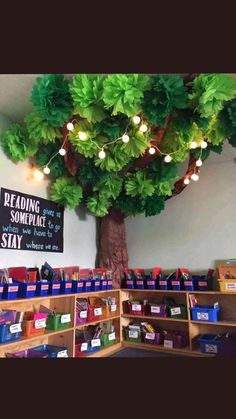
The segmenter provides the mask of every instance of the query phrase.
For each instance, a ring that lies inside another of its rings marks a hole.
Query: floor
[[[171,354],[154,351],[145,350],[139,349],[128,348],[124,348],[112,355],[110,356],[113,357],[125,357],[132,358],[155,357],[184,357],[181,355],[176,355],[178,354],[173,355]]]

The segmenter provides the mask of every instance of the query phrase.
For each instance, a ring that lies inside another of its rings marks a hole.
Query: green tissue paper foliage
[[[83,120],[75,124],[74,130],[69,133],[69,138],[75,149],[78,153],[83,155],[87,158],[91,158],[97,155],[99,151],[96,145],[103,146],[107,141],[106,137],[99,136],[95,126],[87,121]],[[87,135],[87,139],[82,141],[79,137],[79,132],[85,132]]]
[[[141,102],[143,98],[143,93],[148,87],[150,82],[150,78],[146,75],[140,74],[114,74],[106,77],[103,86],[104,86],[103,99],[106,109],[111,109],[112,115],[116,115],[120,112],[130,117],[137,113],[141,111]]]
[[[19,161],[23,161],[29,157],[34,156],[38,148],[38,142],[30,138],[26,128],[18,124],[12,124],[9,128],[4,131],[1,136],[1,141],[3,149],[8,158],[15,162]]]
[[[145,198],[144,209],[145,215],[146,217],[150,216],[154,216],[159,214],[165,207],[165,197],[163,196],[159,196],[155,194],[151,196]]]
[[[50,197],[53,201],[62,206],[68,207],[69,209],[73,209],[77,207],[80,203],[82,199],[83,193],[81,186],[79,184],[78,185],[74,179],[69,177],[64,176],[59,178],[52,184],[52,185],[50,189]]]
[[[110,201],[103,195],[101,195],[98,193],[93,196],[89,197],[87,201],[87,206],[91,213],[97,217],[103,217],[108,214],[109,207],[111,206],[111,201]]]
[[[37,166],[42,167],[46,166],[48,163],[52,155],[54,155],[58,150],[58,145],[56,144],[48,144],[48,146],[47,147],[43,146],[44,147],[41,146],[35,156],[35,159]],[[56,178],[61,176],[65,174],[67,170],[66,169],[64,162],[64,158],[62,156],[58,155],[54,157],[54,159],[49,163],[50,173],[51,175]]]
[[[138,171],[134,174],[127,174],[126,177],[125,184],[125,188],[127,195],[129,195],[133,197],[139,195],[143,197],[147,196],[151,196],[154,193],[155,189],[152,179],[147,178],[146,173],[142,171]]]
[[[56,127],[62,127],[65,121],[67,121],[72,115],[73,106],[72,105],[72,99],[69,90],[69,83],[62,74],[50,74],[37,78],[37,83],[33,86],[31,99],[35,110],[41,117],[42,119],[47,121],[51,126]]]
[[[108,172],[115,171],[115,172],[119,171],[123,168],[128,164],[129,164],[132,159],[125,152],[121,147],[123,147],[119,144],[115,144],[114,146],[109,146],[109,147],[108,151],[105,147],[106,156],[105,159],[96,158],[95,161],[95,166],[99,167],[103,170]]]
[[[145,133],[145,134],[141,132],[134,129],[128,132],[128,134],[130,138],[128,143],[123,143],[120,147],[123,152],[130,157],[136,158],[144,154],[147,148],[150,141],[148,134]]]
[[[110,174],[106,174],[101,177],[96,184],[93,189],[94,192],[99,192],[100,195],[107,198],[107,199],[112,198],[114,199],[118,197],[122,189],[122,186],[123,180],[119,175],[112,173]]]
[[[35,112],[33,112],[25,116],[25,121],[27,130],[29,134],[29,137],[33,140],[40,141],[46,144],[53,142],[58,138],[61,138],[62,136],[59,128],[56,128],[52,126],[46,121],[42,119],[40,115]]]

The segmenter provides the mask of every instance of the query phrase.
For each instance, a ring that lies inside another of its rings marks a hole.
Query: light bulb
[[[154,155],[156,151],[154,147],[150,147],[149,150],[149,154]]]
[[[190,144],[190,148],[192,149],[196,149],[198,145],[196,141],[194,141]]]
[[[69,122],[67,125],[67,129],[70,131],[73,131],[74,127],[73,123]]]
[[[128,143],[129,141],[129,136],[126,134],[125,133],[122,137],[122,141],[125,143]]]
[[[104,150],[101,150],[98,154],[98,155],[100,159],[104,159],[106,156],[106,152],[105,154]]]
[[[79,139],[83,141],[87,139],[87,135],[86,132],[84,132],[80,131],[78,135],[79,135]]]
[[[207,142],[203,140],[201,143],[201,148],[203,149],[207,148]]]
[[[46,167],[44,167],[43,171],[46,175],[50,174],[50,169],[47,165]]]
[[[185,178],[184,180],[184,184],[187,185],[190,183],[190,179],[189,178]]]
[[[59,153],[61,156],[65,156],[66,152],[67,151],[63,148],[62,147],[59,151]]]
[[[43,179],[44,175],[43,174],[40,170],[36,169],[34,171],[34,176],[35,180],[39,181]]]
[[[202,166],[203,163],[201,159],[198,159],[196,162],[196,166],[198,167]]]
[[[166,155],[164,159],[165,162],[167,163],[171,162],[172,158],[170,155]]]
[[[195,173],[194,172],[191,176],[191,179],[194,181],[198,181],[199,179],[199,175]]]
[[[132,119],[134,124],[137,125],[140,123],[141,119],[138,115],[134,116]]]
[[[144,133],[145,132],[146,132],[148,128],[146,124],[142,124],[139,129],[140,131]]]

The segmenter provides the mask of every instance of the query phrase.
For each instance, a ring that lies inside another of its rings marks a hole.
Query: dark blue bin
[[[184,290],[184,286],[183,281],[182,279],[172,278],[171,281],[171,286],[172,290]]]
[[[64,347],[45,344],[32,348],[32,350],[40,352],[43,352],[49,355],[49,358],[68,358],[68,349],[65,347]]]
[[[81,293],[83,292],[84,282],[83,280],[73,280],[72,283],[72,293]]]
[[[24,282],[18,282],[19,286],[18,297],[21,298],[31,298],[35,297],[36,289],[36,283],[34,282],[22,283]]]
[[[197,282],[195,278],[191,278],[187,280],[184,280],[184,289],[187,291],[192,291],[197,290]]]
[[[158,285],[160,290],[170,290],[171,288],[171,279],[167,279],[163,278],[165,279],[159,279],[158,281]]]
[[[13,284],[4,284],[4,290],[2,296],[3,300],[4,299],[12,300],[17,298],[19,290],[19,284],[16,282],[11,283]]]
[[[44,282],[38,281],[36,283],[36,291],[35,295],[38,296],[47,296],[49,291],[49,282],[47,281]]]
[[[60,293],[61,281],[58,281],[54,280],[49,282],[49,287],[48,294],[51,295],[59,295]]]
[[[60,293],[63,294],[71,294],[72,292],[72,287],[73,281],[71,280],[64,280],[66,281],[61,281]]]
[[[83,283],[84,281],[83,291],[86,292],[91,292],[91,288],[92,284],[91,285],[91,280],[84,280]]]
[[[2,284],[0,284],[0,301],[2,298],[4,289],[4,285]]]
[[[145,288],[148,289],[157,289],[156,282],[157,281],[153,278],[149,278],[145,279]]]
[[[145,285],[145,281],[146,280],[142,279],[138,278],[140,279],[135,279],[135,289],[144,289]]]
[[[101,283],[101,290],[107,290],[107,280],[103,280],[102,278]]]
[[[205,277],[206,278],[198,278],[200,277],[196,278],[197,288],[198,291],[209,291],[211,288],[211,284],[210,280]]]
[[[193,308],[191,308],[192,320],[194,321],[198,321],[217,322],[218,320],[218,315],[220,310],[219,308],[215,308],[212,306],[197,306]]]
[[[126,287],[129,289],[134,289],[135,285],[134,283],[134,279],[126,279]]]
[[[99,279],[93,279],[95,280],[91,280],[91,290],[94,291],[100,291],[101,289],[101,280]]]
[[[97,338],[99,339],[94,339],[90,340],[86,343],[88,343],[87,353],[91,353],[99,351],[101,348],[101,339]]]
[[[14,331],[18,329],[22,330],[21,327],[21,323],[17,323],[19,324],[6,324],[0,325],[0,343],[12,342],[13,341],[19,340],[21,336],[21,331],[16,331],[18,332]]]
[[[111,290],[112,288],[112,279],[108,279],[107,282],[107,290]]]
[[[222,336],[215,335],[211,334],[203,334],[205,335],[201,335],[198,340],[200,345],[200,348],[201,352],[206,353],[211,353],[218,354],[222,341]]]

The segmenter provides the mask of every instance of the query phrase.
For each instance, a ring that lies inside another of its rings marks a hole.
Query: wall
[[[214,266],[216,261],[236,257],[236,225],[236,165],[233,159],[234,148],[231,150],[231,161],[222,161],[217,157],[216,161],[209,159],[202,167],[199,182],[193,182],[178,196],[166,202],[166,209],[160,214],[154,217],[145,218],[144,216],[131,217],[126,220],[128,249],[129,255],[129,267],[139,266],[149,268],[160,266],[169,270],[179,267],[188,267],[196,272],[205,270]]]
[[[0,249],[0,267],[15,266],[40,266],[46,261],[55,266],[66,266],[74,264],[84,267],[93,267],[95,263],[96,250],[95,241],[95,218],[85,213],[81,209],[78,215],[75,211],[65,210],[64,221],[64,253],[53,253],[43,252],[10,250]],[[5,157],[0,147],[0,186],[14,190],[38,196],[43,198],[47,198],[47,193],[48,181],[45,179],[39,182],[35,181],[32,177],[32,170],[30,165],[26,162],[15,164]],[[0,132],[10,124],[10,120],[0,114]]]

